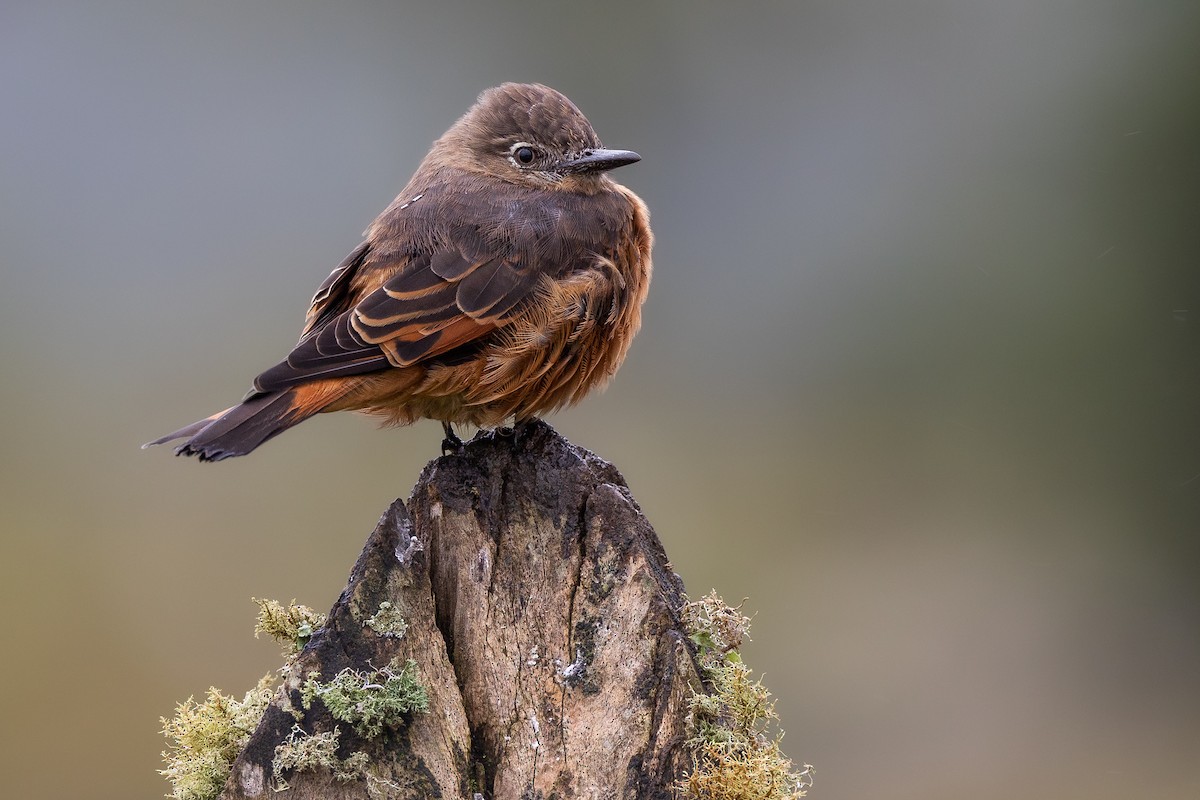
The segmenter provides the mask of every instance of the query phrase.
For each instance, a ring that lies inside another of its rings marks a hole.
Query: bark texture
[[[339,782],[328,768],[287,773],[288,798],[475,798],[514,800],[565,798],[668,798],[686,765],[684,749],[686,697],[699,683],[690,644],[678,618],[684,587],[617,470],[592,454],[570,444],[544,423],[532,421],[509,435],[481,433],[458,453],[436,459],[423,471],[408,505],[396,500],[372,533],[329,620],[298,657],[287,680],[235,764],[222,798],[250,798],[272,794],[274,749],[292,732],[304,677],[318,671],[325,681],[347,667],[363,671],[387,665],[393,658],[413,659],[430,698],[429,710],[373,739],[364,739],[315,701],[298,725],[310,734],[340,728],[340,758],[364,751],[371,761],[366,776]],[[402,638],[383,636],[363,624],[389,600],[409,624]]]

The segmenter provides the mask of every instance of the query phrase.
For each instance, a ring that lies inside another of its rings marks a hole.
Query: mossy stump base
[[[544,423],[520,424],[511,434],[482,433],[456,453],[436,459],[422,473],[408,505],[397,500],[372,533],[327,621],[295,659],[283,686],[235,763],[221,798],[268,798],[285,778],[288,798],[483,798],[491,800],[570,798],[670,798],[689,763],[685,750],[687,699],[700,684],[693,650],[679,618],[684,588],[617,470],[594,455],[572,445]],[[429,699],[428,709],[370,739],[334,719],[320,701],[303,711],[301,688],[314,672],[326,682],[346,668],[368,673],[395,661],[413,660]],[[370,765],[358,778],[338,780],[330,769],[273,771],[275,751],[298,726],[310,735],[339,728],[338,759],[366,752]],[[364,625],[388,601],[408,625],[400,637]]]

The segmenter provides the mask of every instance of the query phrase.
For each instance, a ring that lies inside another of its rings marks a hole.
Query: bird
[[[634,151],[605,149],[587,118],[567,96],[543,84],[506,83],[487,90],[433,145],[404,189],[364,232],[364,239],[319,286],[308,310],[299,340],[286,358],[258,375],[240,403],[145,444],[143,448],[183,439],[175,454],[213,462],[244,454],[317,413],[353,410],[380,418],[384,425],[409,425],[420,419],[440,420],[446,435],[442,448],[461,446],[454,424],[488,428],[524,422],[575,403],[607,383],[621,365],[641,324],[641,309],[651,281],[653,236],[645,203],[607,173],[642,159]]]

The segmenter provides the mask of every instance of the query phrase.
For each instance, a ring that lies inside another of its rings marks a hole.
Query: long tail
[[[218,461],[226,458],[248,454],[264,442],[321,410],[322,405],[305,402],[297,388],[290,388],[283,391],[252,395],[238,405],[202,420],[198,421],[144,445],[144,448],[184,438],[185,442],[175,449],[177,455],[196,456],[202,461]]]

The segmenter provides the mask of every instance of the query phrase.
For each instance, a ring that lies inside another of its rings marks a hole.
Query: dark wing
[[[408,257],[373,253],[369,239],[332,273],[315,295],[303,336],[286,360],[256,377],[255,388],[261,392],[275,391],[315,379],[363,374],[391,367],[409,366],[458,347],[506,325],[521,302],[531,294],[543,272],[532,254],[511,249],[504,255],[494,255],[484,246],[443,245]],[[391,276],[369,292],[371,275]]]
[[[313,331],[321,326],[346,309],[353,280],[364,261],[369,250],[369,242],[364,241],[332,272],[318,288],[313,297],[306,318],[306,323],[301,336],[302,340]]]

